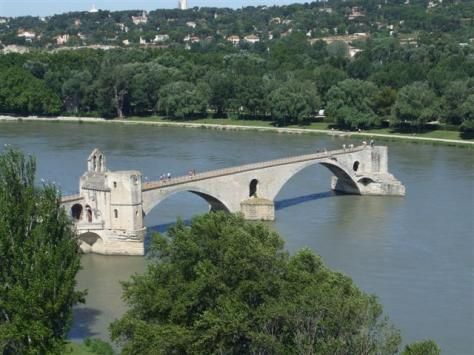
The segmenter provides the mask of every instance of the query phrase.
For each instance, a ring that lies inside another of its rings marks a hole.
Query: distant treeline
[[[328,44],[320,40],[311,45],[303,33],[295,33],[273,42],[264,52],[230,47],[208,51],[176,49],[118,49],[107,51],[86,49],[61,51],[56,53],[38,51],[25,54],[0,55],[0,113],[23,115],[55,115],[59,114],[116,117],[159,115],[175,118],[189,118],[206,116],[242,118],[252,117],[274,121],[276,125],[301,124],[314,119],[320,109],[325,109],[326,117],[340,128],[367,129],[389,124],[400,129],[418,129],[433,121],[438,121],[468,132],[474,131],[474,45],[458,45],[449,35],[420,35],[416,45],[401,45],[396,38],[369,39],[361,45],[362,51],[351,59],[347,52],[347,45],[341,42]]]

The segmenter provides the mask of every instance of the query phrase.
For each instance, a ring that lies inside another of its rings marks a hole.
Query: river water
[[[474,355],[474,154],[473,149],[389,141],[389,170],[406,185],[407,197],[370,197],[334,195],[329,190],[330,172],[318,165],[303,170],[287,183],[277,197],[276,221],[269,224],[282,235],[290,253],[307,246],[321,255],[329,266],[350,276],[364,291],[378,295],[386,313],[402,334],[404,342],[432,338],[439,344],[445,354]],[[57,182],[65,194],[77,192],[79,179],[86,168],[86,159],[93,148],[98,147],[106,154],[108,167],[112,170],[140,170],[149,181],[169,172],[176,176],[195,168],[198,172],[312,152],[316,150],[340,148],[343,143],[359,143],[348,139],[314,135],[297,135],[255,132],[235,132],[193,129],[91,124],[25,123],[0,123],[0,151],[4,144],[12,144],[37,157],[39,178]],[[88,289],[87,303],[76,308],[74,326],[70,334],[71,339],[78,340],[88,336],[108,338],[108,324],[122,314],[126,309],[121,299],[121,281],[145,270],[147,259],[140,257],[110,257],[94,255],[83,255],[82,268],[78,276],[78,289]],[[179,216],[186,220],[197,214],[206,212],[208,207],[202,199],[190,193],[179,193],[159,204],[146,219],[147,225],[162,231]]]

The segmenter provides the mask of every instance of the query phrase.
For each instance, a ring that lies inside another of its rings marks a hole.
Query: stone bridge
[[[209,204],[211,210],[222,210],[230,212],[241,212],[247,220],[271,220],[275,218],[274,199],[287,181],[304,168],[316,164],[321,164],[332,172],[331,186],[333,190],[345,193],[364,195],[388,195],[403,196],[406,188],[392,175],[388,172],[388,158],[387,147],[363,145],[340,150],[328,151],[211,171],[152,182],[143,183],[140,171],[109,171],[106,167],[106,160],[103,153],[95,149],[88,158],[88,169],[80,179],[80,195],[63,197],[63,205],[73,218],[80,240],[82,251],[113,255],[144,255],[144,240],[146,229],[143,222],[145,216],[157,205],[171,195],[185,191],[191,192],[205,199]]]

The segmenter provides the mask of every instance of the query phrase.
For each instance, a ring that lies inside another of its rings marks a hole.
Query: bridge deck
[[[358,146],[357,147],[338,150],[327,151],[323,152],[298,156],[279,159],[263,162],[248,164],[240,166],[216,170],[191,175],[179,176],[174,178],[156,181],[147,182],[142,185],[142,191],[148,191],[165,187],[189,183],[191,181],[197,181],[244,172],[289,164],[300,162],[334,157],[335,156],[360,151],[366,148],[366,145]]]

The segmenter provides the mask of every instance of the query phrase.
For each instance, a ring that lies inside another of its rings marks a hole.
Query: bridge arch
[[[100,252],[103,248],[103,240],[100,235],[97,234],[93,232],[88,231],[88,232],[80,234],[78,237],[79,239],[79,245],[82,252],[85,253]]]
[[[353,194],[361,194],[358,184],[355,177],[350,170],[345,168],[335,159],[328,158],[330,159],[310,161],[302,163],[295,168],[290,170],[289,174],[284,176],[278,187],[274,193],[272,197],[274,199],[285,185],[296,175],[303,170],[311,166],[317,165],[321,165],[328,169],[337,179],[337,184],[333,188],[338,191],[338,186],[344,185],[343,191],[347,192],[349,191]]]
[[[144,215],[147,215],[150,211],[156,207],[162,202],[170,197],[179,193],[185,192],[189,192],[194,194],[204,199],[210,206],[210,211],[224,211],[228,212],[232,210],[231,209],[228,203],[218,196],[202,188],[195,186],[186,186],[182,187],[172,188],[167,191],[159,190],[155,190],[145,191],[143,194],[144,201],[143,208]]]

